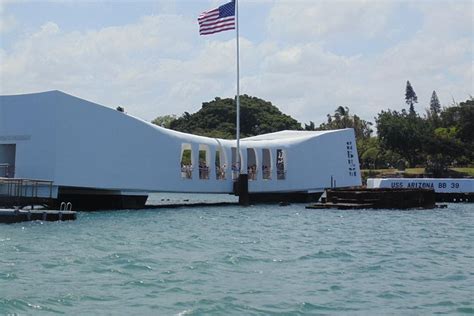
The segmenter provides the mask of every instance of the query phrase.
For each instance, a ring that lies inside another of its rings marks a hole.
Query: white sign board
[[[474,179],[452,179],[448,178],[444,179],[424,178],[372,178],[367,180],[367,188],[391,188],[395,189],[400,188],[410,188],[433,189],[437,193],[470,193],[474,192]]]

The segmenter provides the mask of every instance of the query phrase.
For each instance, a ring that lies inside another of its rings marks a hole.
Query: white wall
[[[16,159],[15,176],[19,178],[48,179],[54,179],[55,152],[56,147],[51,135],[54,135],[56,130],[54,105],[55,101],[54,95],[50,94],[34,94],[36,95],[6,96],[0,96],[0,144],[16,144]]]
[[[53,180],[56,185],[63,186],[144,191],[225,193],[232,191],[231,162],[231,147],[235,145],[235,141],[213,139],[166,130],[122,113],[57,91],[16,96],[0,96],[0,143],[17,143],[17,177]],[[331,174],[336,180],[337,186],[360,185],[360,175],[351,178],[347,172],[346,142],[351,140],[355,144],[354,132],[350,129],[323,133],[293,133],[293,137],[258,141],[250,139],[241,141],[242,171],[247,172],[246,147],[257,149],[258,180],[249,182],[249,192],[275,192],[317,190],[330,186]],[[190,143],[194,153],[194,167],[192,180],[181,178],[180,161],[182,143]],[[198,152],[200,144],[208,145],[211,153],[209,180],[199,179]],[[227,180],[216,180],[214,162],[215,150],[220,144],[225,148],[227,159]],[[273,175],[271,180],[263,182],[261,173],[262,148],[270,148],[272,152]],[[287,158],[287,180],[276,180],[276,149],[285,149]],[[360,173],[357,160],[357,172]]]
[[[272,162],[273,168],[272,181],[251,181],[248,188],[252,192],[297,191],[315,190],[318,191],[331,186],[331,175],[335,181],[338,187],[356,186],[361,185],[360,173],[357,152],[355,154],[356,176],[349,176],[348,163],[346,148],[346,142],[351,141],[355,144],[355,137],[352,129],[345,129],[322,134],[316,137],[308,138],[298,141],[280,141],[279,144],[275,141],[270,145],[272,150]],[[284,149],[286,152],[286,180],[278,180],[276,173],[276,149]],[[261,149],[269,146],[261,144],[258,150],[258,154],[261,155]],[[261,171],[259,170],[258,178],[262,179]]]

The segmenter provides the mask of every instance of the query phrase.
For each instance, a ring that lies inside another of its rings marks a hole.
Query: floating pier
[[[352,189],[330,189],[326,190],[326,199],[321,202],[307,206],[308,209],[325,209],[329,208],[344,209],[411,209],[416,208],[431,209],[436,207],[435,200],[435,192],[431,189],[377,189],[356,188]]]
[[[75,220],[77,216],[76,212],[72,210],[72,203],[63,203],[59,204],[60,210],[42,209],[34,209],[35,206],[50,207],[58,203],[53,196],[53,182],[49,181],[33,179],[11,178],[6,178],[0,177],[0,223],[14,223],[39,220],[42,221],[58,221]],[[30,210],[22,209],[26,207],[30,207]]]
[[[77,217],[77,213],[74,211],[42,210],[26,210],[4,209],[0,209],[0,223],[14,223],[39,220],[40,221],[62,221],[75,220]]]

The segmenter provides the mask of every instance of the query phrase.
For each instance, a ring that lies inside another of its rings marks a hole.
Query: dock
[[[0,177],[0,223],[15,223],[29,221],[62,221],[75,220],[78,214],[72,210],[72,204],[68,203],[61,203],[59,210],[49,209],[56,204],[57,204],[53,195],[53,182],[44,180],[17,178],[6,178]],[[35,209],[35,207],[40,207],[40,209]]]
[[[63,211],[53,210],[28,210],[6,209],[0,209],[0,223],[15,223],[29,221],[62,221],[75,220],[77,217],[77,212],[64,210]]]
[[[35,179],[13,178],[8,178],[0,177],[0,207],[13,208],[22,208],[26,206],[40,205],[45,206],[51,206],[55,204],[55,199],[53,196],[53,182],[51,181]]]

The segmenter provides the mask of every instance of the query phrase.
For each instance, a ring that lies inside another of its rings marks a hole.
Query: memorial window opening
[[[276,159],[277,175],[277,179],[280,180],[285,180],[286,178],[286,152],[282,149],[277,149],[276,154]]]
[[[262,150],[262,178],[265,180],[271,180],[272,178],[272,164],[271,153],[270,149],[265,148],[263,149]]]
[[[199,147],[199,179],[207,180],[209,179],[210,167],[209,169],[210,161],[210,153],[209,146],[200,144]]]
[[[255,149],[251,148],[247,148],[247,171],[249,181],[253,181],[257,180],[257,159]]]
[[[215,161],[216,179],[219,180],[225,180],[226,178],[226,170],[227,166],[225,154],[224,150],[221,148],[215,151]]]
[[[181,171],[181,178],[186,179],[192,179],[193,164],[192,163],[193,159],[192,150],[191,144],[184,143],[181,147],[180,169]]]

